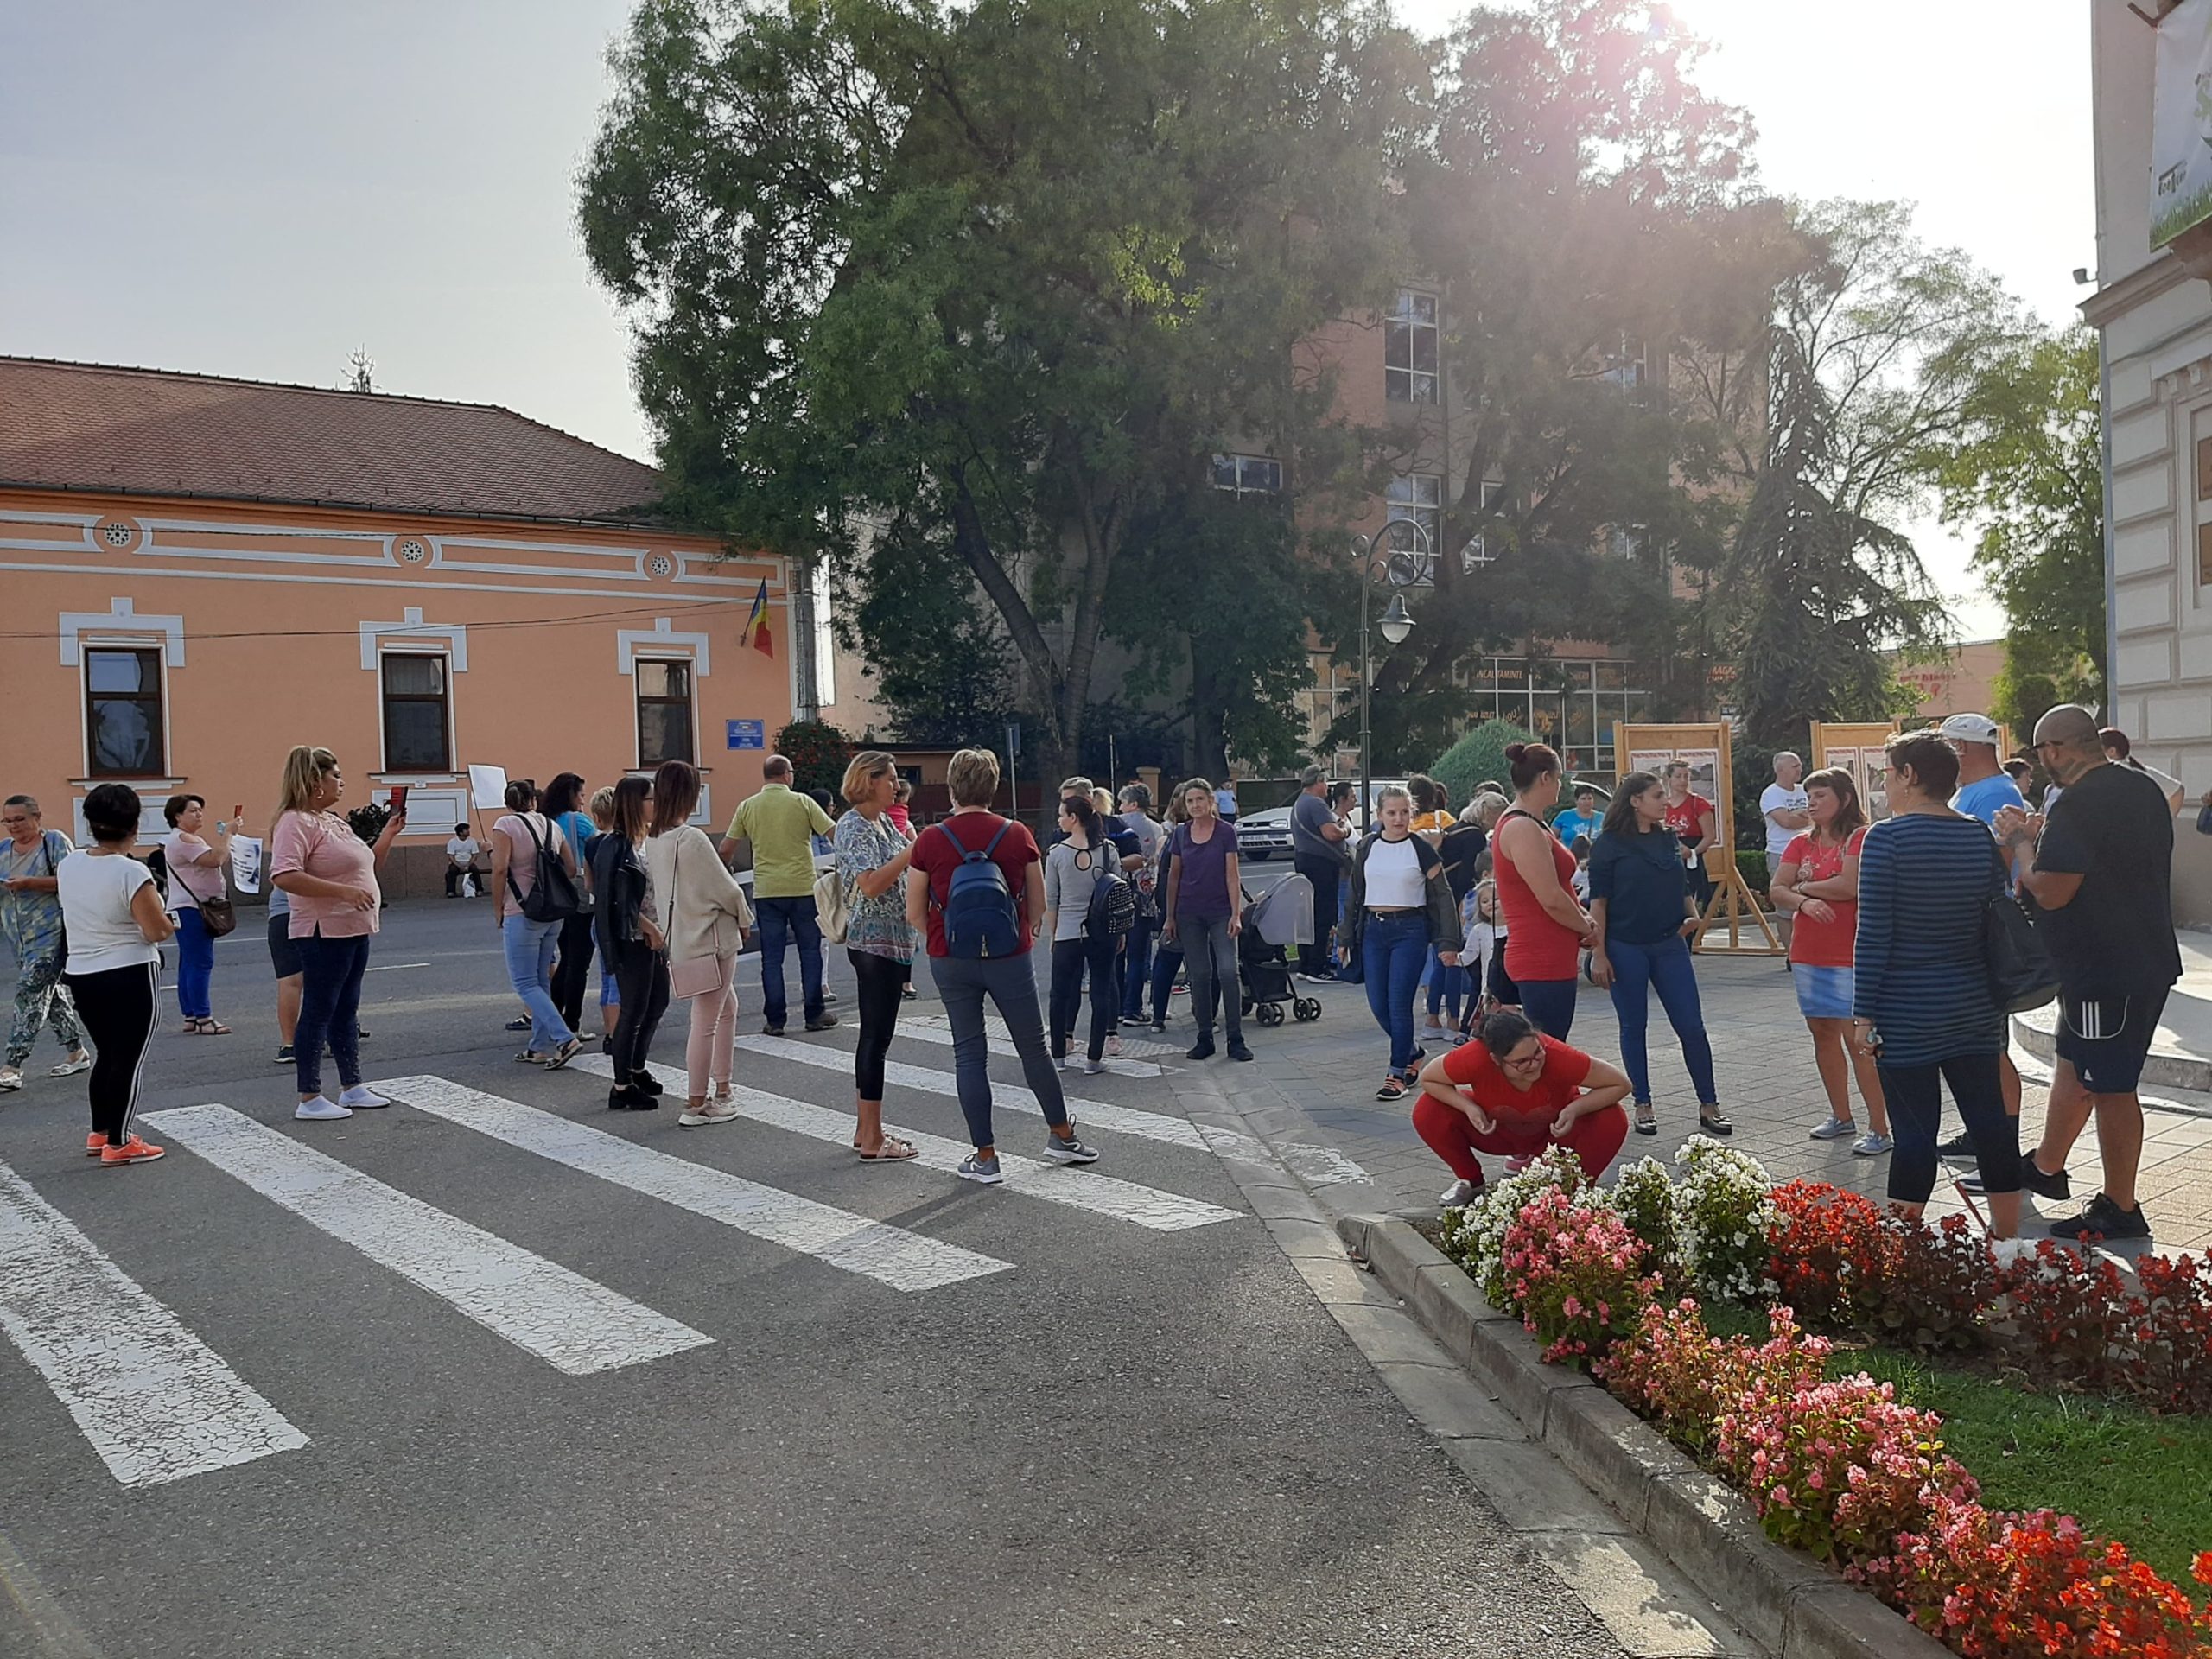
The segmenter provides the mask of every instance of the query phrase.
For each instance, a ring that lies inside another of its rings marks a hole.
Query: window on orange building
[[[1432,404],[1439,401],[1439,341],[1438,301],[1434,296],[1402,289],[1386,324],[1386,395],[1391,400]]]
[[[166,771],[163,690],[158,651],[152,649],[91,648],[83,652],[86,705],[88,776],[102,778],[145,778],[162,776]]]
[[[387,652],[381,658],[385,769],[389,772],[451,771],[448,666],[443,655]]]
[[[695,760],[692,665],[689,660],[637,658],[634,664],[638,718],[639,768],[652,768],[669,760]]]

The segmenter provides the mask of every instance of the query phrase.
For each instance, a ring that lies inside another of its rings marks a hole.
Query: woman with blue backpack
[[[1135,893],[1119,874],[1120,859],[1093,800],[1071,792],[1059,803],[1058,823],[1064,838],[1052,846],[1045,861],[1045,924],[1052,937],[1050,1013],[1052,1054],[1064,1070],[1074,1069],[1071,1037],[1082,1007],[1086,974],[1090,982],[1091,1019],[1084,1073],[1093,1076],[1105,1072],[1105,1046],[1116,1024],[1116,957],[1135,918]]]
[[[1027,1081],[1044,1112],[1049,1132],[1043,1156],[1061,1166],[1096,1162],[1099,1154],[1078,1138],[1047,1047],[1029,951],[1045,916],[1046,893],[1036,840],[1026,826],[992,810],[1001,777],[997,758],[988,750],[967,749],[952,756],[945,779],[954,808],[948,818],[922,832],[912,845],[906,887],[906,920],[926,938],[932,975],[952,1030],[957,1094],[974,1149],[956,1172],[963,1179],[990,1185],[1004,1179],[995,1149],[983,1007],[987,996],[998,1010],[1020,1056]]]

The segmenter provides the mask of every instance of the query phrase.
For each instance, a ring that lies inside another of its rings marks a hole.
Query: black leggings
[[[570,916],[563,919],[559,935],[557,960],[549,988],[554,1004],[572,1032],[578,1029],[595,949],[593,918],[588,913]]]
[[[1116,935],[1055,941],[1052,949],[1050,1012],[1051,1045],[1054,1058],[1065,1058],[1082,1007],[1086,972],[1090,981],[1091,1017],[1087,1053],[1090,1060],[1103,1059],[1106,1038],[1116,1025],[1120,1000],[1115,963],[1121,941]]]
[[[141,1074],[155,1025],[160,969],[158,962],[65,976],[84,1029],[97,1055],[88,1082],[92,1130],[115,1147],[126,1143],[137,1103]]]
[[[883,1099],[885,1068],[911,966],[890,957],[849,949],[847,955],[856,976],[859,1028],[855,1068],[856,1096],[861,1100],[879,1103]]]
[[[666,957],[641,940],[618,942],[613,961],[620,997],[619,1016],[612,1037],[611,1054],[616,1086],[626,1088],[632,1077],[646,1071],[652,1043],[671,998]]]
[[[1993,1052],[1954,1056],[1916,1066],[1881,1063],[1878,1067],[1896,1141],[1889,1172],[1888,1195],[1895,1203],[1923,1204],[1934,1191],[1938,1160],[1936,1148],[1941,1118],[1940,1082],[1948,1084],[1973,1141],[1986,1192],[1996,1195],[2020,1191],[2018,1121],[2004,1112],[1999,1056]]]

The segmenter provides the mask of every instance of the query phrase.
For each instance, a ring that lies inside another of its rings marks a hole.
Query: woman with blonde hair
[[[291,749],[283,769],[280,812],[271,839],[270,869],[272,884],[289,896],[289,935],[297,953],[302,977],[301,1007],[293,1044],[298,1102],[295,1116],[305,1120],[338,1119],[391,1103],[363,1085],[359,1059],[359,1003],[372,940],[380,925],[381,896],[376,872],[404,824],[404,808],[395,806],[372,847],[361,842],[347,822],[334,810],[345,787],[338,760],[327,748],[301,745]],[[334,1103],[322,1093],[320,1062],[327,1042],[335,1060],[344,1092]]]
[[[869,749],[852,756],[841,788],[849,809],[839,817],[832,835],[836,867],[847,896],[848,920],[844,944],[856,977],[859,1033],[855,1067],[857,1124],[854,1147],[861,1161],[897,1161],[918,1155],[914,1145],[884,1133],[881,1118],[885,1068],[918,936],[907,920],[902,885],[914,843],[899,831],[890,812],[900,781],[893,755]]]
[[[662,764],[653,778],[651,836],[644,849],[654,918],[665,939],[672,991],[692,1003],[687,1046],[688,1103],[678,1126],[700,1128],[729,1121],[739,1116],[729,1093],[738,1007],[734,969],[753,915],[741,887],[723,864],[714,842],[690,820],[699,802],[698,772],[687,762],[671,760]]]

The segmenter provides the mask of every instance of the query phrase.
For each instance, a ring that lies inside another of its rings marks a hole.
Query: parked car
[[[1294,850],[1290,824],[1294,801],[1241,817],[1237,825],[1239,859],[1262,861],[1279,853],[1287,856]],[[1403,787],[1405,780],[1379,778],[1371,780],[1371,790],[1376,791],[1394,782]],[[1366,817],[1354,802],[1353,821],[1356,832],[1363,830]]]

